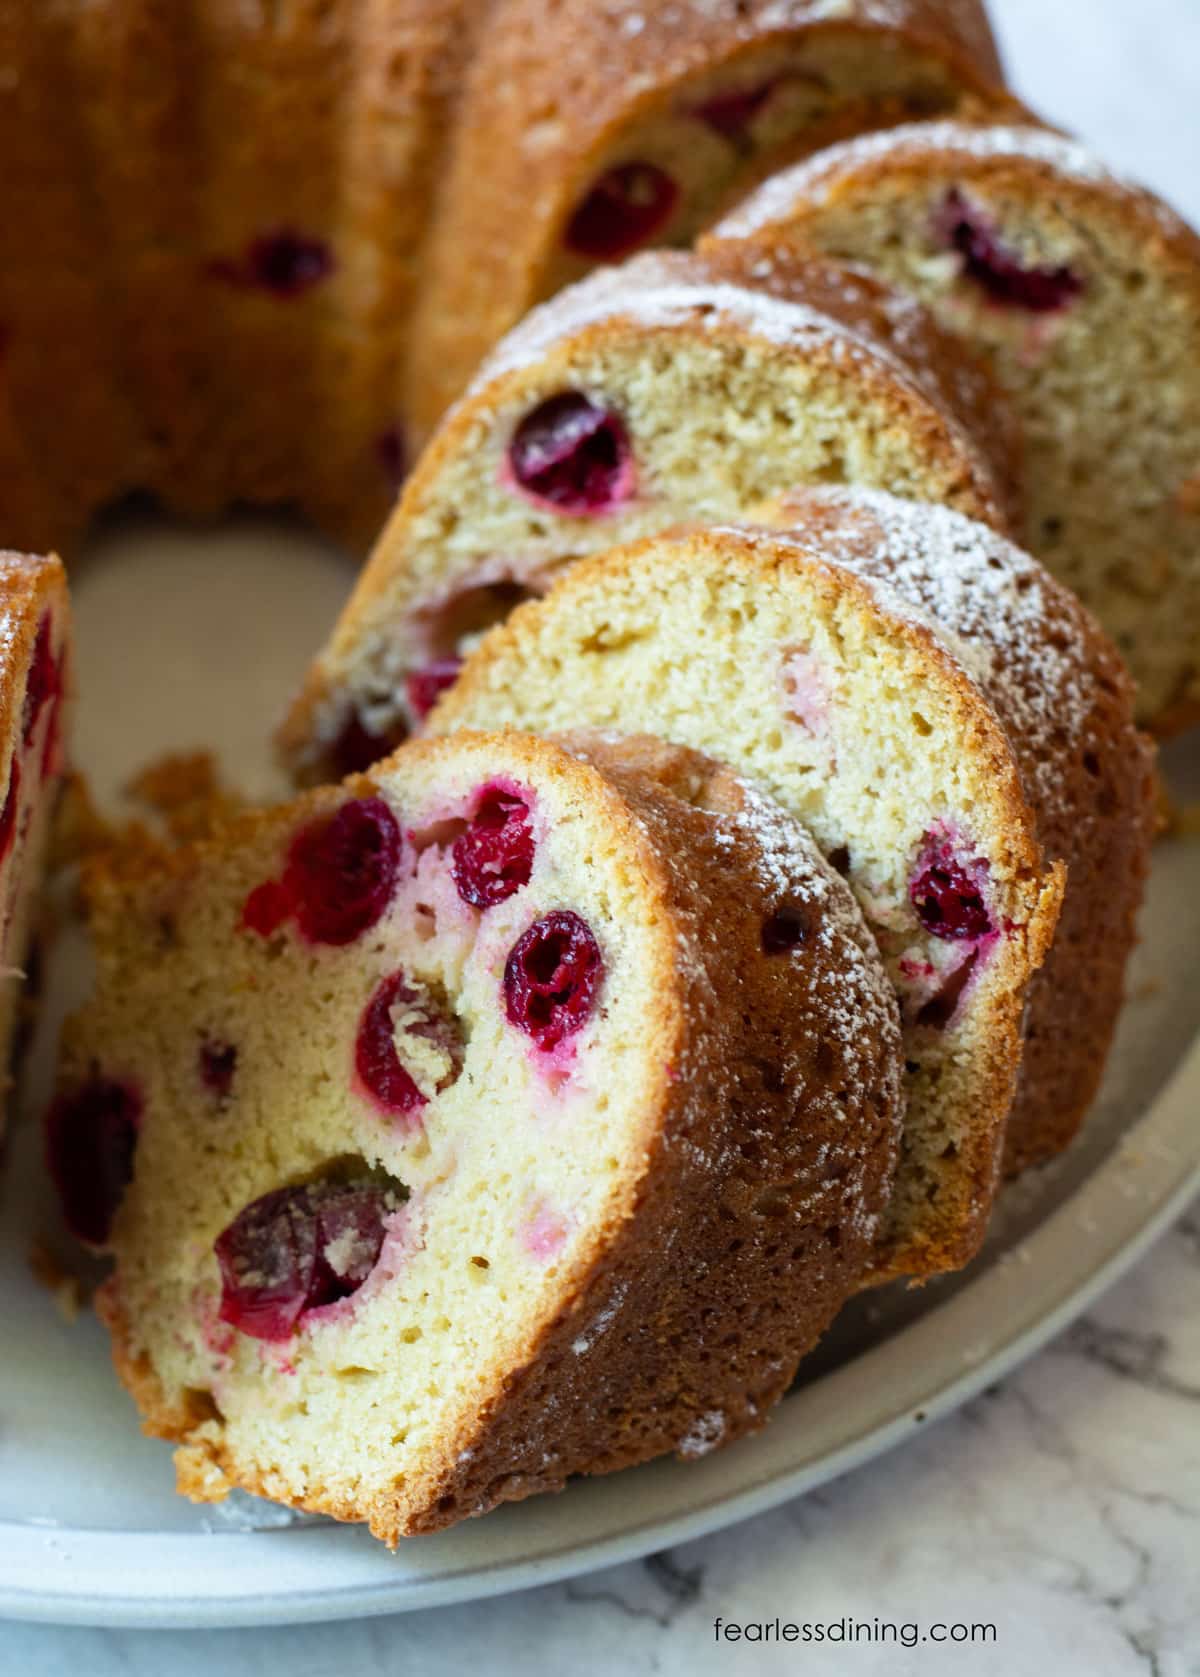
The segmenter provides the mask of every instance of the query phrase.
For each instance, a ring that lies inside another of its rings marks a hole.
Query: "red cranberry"
[[[715,93],[695,107],[693,114],[725,138],[735,143],[744,140],[747,131],[773,91],[775,84],[769,81],[756,87]]]
[[[507,1019],[530,1035],[539,1048],[547,1052],[581,1029],[593,1013],[605,968],[597,941],[587,924],[572,911],[555,910],[529,927],[512,948],[505,967],[504,986]]]
[[[356,712],[352,711],[329,750],[334,770],[339,778],[354,773],[364,772],[389,753],[406,737],[407,732],[402,723],[397,723],[385,736],[368,729]]]
[[[924,1003],[916,1015],[916,1023],[921,1026],[942,1031],[951,1023],[964,993],[972,977],[979,959],[979,949],[974,949],[956,969],[948,975],[937,990]]]
[[[47,1117],[47,1163],[58,1190],[67,1226],[80,1240],[102,1246],[109,1237],[114,1216],[133,1173],[133,1161],[142,1108],[142,1097],[132,1086],[114,1080],[97,1077],[54,1100]]]
[[[599,177],[573,211],[563,236],[567,249],[591,261],[616,261],[649,242],[666,226],[680,197],[679,187],[665,171],[651,163],[634,161],[614,166]]]
[[[1019,307],[1034,313],[1052,312],[1063,307],[1085,289],[1083,279],[1069,267],[1025,267],[999,237],[989,219],[957,189],[952,189],[945,200],[941,217],[945,238],[963,256],[963,272],[985,290],[990,298],[998,304]]]
[[[61,689],[61,670],[53,654],[50,614],[44,614],[39,623],[23,704],[22,727],[22,741],[27,747],[31,740],[44,706],[58,697]]]
[[[412,715],[418,721],[424,721],[434,708],[441,694],[455,683],[464,661],[460,656],[453,655],[432,660],[406,677],[406,694]]]
[[[12,845],[16,826],[16,816],[19,805],[21,770],[19,758],[14,750],[11,762],[10,776],[6,796],[0,815],[0,863],[6,858]]]
[[[270,881],[250,892],[242,910],[243,927],[270,937],[288,918],[295,916],[301,935],[309,942],[339,946],[352,942],[381,918],[394,896],[400,863],[401,832],[393,813],[380,797],[347,801],[332,815],[303,827],[292,841],[282,882]]]
[[[407,442],[403,427],[397,423],[384,432],[375,440],[375,456],[388,481],[394,489],[399,490],[407,475],[409,458]]]
[[[267,1342],[290,1338],[305,1311],[335,1302],[356,1292],[375,1266],[383,1243],[386,1217],[398,1201],[371,1182],[355,1183],[317,1183],[272,1191],[247,1206],[217,1237],[214,1248],[223,1282],[219,1318],[250,1336]]]
[[[382,979],[363,1013],[356,1040],[355,1065],[359,1079],[374,1103],[384,1112],[397,1116],[419,1111],[429,1099],[401,1061],[396,1048],[397,1022],[404,1035],[425,1039],[443,1051],[448,1058],[447,1068],[436,1084],[435,1092],[440,1093],[454,1082],[461,1067],[461,1044],[452,1021],[435,1011],[430,1002],[413,987],[402,970]]]
[[[910,897],[922,925],[933,935],[945,940],[977,940],[992,932],[992,922],[983,896],[989,864],[978,858],[959,860],[949,840],[929,838],[926,844],[918,872],[910,885]]]
[[[455,842],[452,853],[452,874],[461,899],[477,908],[487,909],[505,900],[530,881],[534,855],[534,842],[529,822],[529,806],[520,797],[497,785],[480,792],[470,826]]]
[[[776,911],[763,922],[761,936],[763,950],[768,955],[775,955],[789,952],[806,941],[809,929],[806,917],[798,909],[784,908]]]
[[[199,1047],[199,1072],[204,1085],[222,1101],[230,1094],[237,1063],[237,1048],[224,1042],[207,1039]]]
[[[326,279],[333,270],[334,264],[329,246],[322,240],[285,228],[280,228],[252,240],[238,258],[217,259],[209,264],[208,271],[214,277],[236,286],[263,290],[280,299],[294,298]]]
[[[596,404],[580,392],[565,391],[542,402],[518,425],[509,449],[509,464],[514,482],[527,496],[576,517],[608,512],[631,497],[634,485],[630,444],[625,425],[618,415]]]

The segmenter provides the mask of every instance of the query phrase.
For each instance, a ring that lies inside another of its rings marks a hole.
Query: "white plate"
[[[294,1517],[247,1497],[221,1509],[197,1509],[174,1496],[169,1447],[144,1439],[110,1369],[103,1334],[90,1316],[68,1325],[27,1267],[29,1244],[54,1223],[39,1168],[37,1120],[50,1076],[55,1021],[79,972],[66,939],[53,964],[41,1037],[23,1080],[18,1123],[0,1189],[0,1314],[7,1346],[0,1363],[0,1616],[79,1623],[154,1626],[256,1625],[396,1612],[533,1585],[680,1542],[770,1506],[868,1459],[971,1396],[1060,1329],[1139,1254],[1200,1183],[1200,843],[1160,845],[1132,991],[1109,1077],[1085,1135],[1063,1160],[1007,1194],[984,1256],[963,1276],[920,1290],[889,1289],[848,1309],[763,1434],[693,1464],[663,1462],[504,1510],[389,1554],[361,1531]],[[259,796],[276,788],[264,743],[269,725],[346,588],[348,572],[313,539],[268,523],[250,522],[204,537],[137,523],[112,530],[76,583],[81,679],[89,699],[78,730],[78,756],[107,801],[136,767],[161,752],[213,742],[242,785]],[[1181,795],[1200,794],[1200,757],[1177,749],[1170,769]]]

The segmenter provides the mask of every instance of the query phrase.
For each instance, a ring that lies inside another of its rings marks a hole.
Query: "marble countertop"
[[[241,1677],[264,1672],[292,1677],[440,1677],[475,1669],[500,1677],[535,1671],[583,1677],[728,1673],[884,1674],[961,1670],[975,1676],[1200,1677],[1200,1207],[1195,1207],[1092,1311],[1018,1372],[891,1454],[766,1516],[645,1561],[499,1600],[356,1624],[254,1632],[129,1632],[0,1625],[0,1672],[32,1677]],[[1016,84],[1031,104],[1092,140],[1113,164],[1151,184],[1200,225],[1200,0],[990,0]],[[917,1626],[917,1636],[949,1623],[995,1626],[995,1639],[964,1646],[858,1640],[805,1644],[719,1640],[714,1621],[741,1627],[776,1620]]]

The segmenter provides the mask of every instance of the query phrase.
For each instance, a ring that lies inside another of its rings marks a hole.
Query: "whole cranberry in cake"
[[[400,1118],[421,1110],[433,1093],[441,1093],[456,1080],[462,1064],[462,1043],[454,1021],[438,1010],[427,996],[421,993],[402,970],[381,980],[362,1015],[355,1046],[355,1071],[364,1091],[381,1111]]]
[[[596,939],[587,924],[575,912],[557,909],[531,925],[511,949],[503,976],[507,1020],[527,1033],[539,1049],[550,1052],[581,1029],[592,1016],[604,974],[604,962]]]
[[[138,1090],[126,1083],[98,1076],[55,1099],[48,1113],[46,1138],[47,1164],[58,1191],[66,1224],[77,1238],[92,1245],[102,1245],[108,1240],[114,1216],[133,1173],[134,1156],[143,1102]]]
[[[431,713],[441,694],[455,682],[464,660],[458,655],[450,655],[432,660],[407,676],[405,680],[405,690],[412,715],[418,721],[422,721]]]
[[[531,874],[535,847],[529,820],[529,806],[519,795],[500,786],[492,786],[479,793],[469,827],[454,843],[452,854],[452,872],[460,897],[475,908],[486,909],[507,899],[528,882]]]
[[[799,910],[791,907],[784,907],[777,910],[764,921],[761,932],[761,940],[764,953],[771,955],[784,954],[798,947],[805,942],[809,934],[808,918]]]
[[[366,771],[401,743],[407,732],[402,723],[398,723],[384,735],[369,729],[356,712],[352,712],[344,723],[331,748],[331,759],[335,773],[340,777]]]
[[[253,239],[238,258],[219,258],[209,264],[209,273],[235,286],[262,290],[279,299],[295,298],[326,279],[334,269],[332,251],[324,241],[289,228],[279,228]]]
[[[932,935],[945,940],[976,940],[987,936],[994,928],[984,897],[989,865],[981,858],[960,856],[950,838],[930,836],[926,841],[916,874],[910,884],[910,899],[922,924]]]
[[[1068,266],[1050,267],[1024,266],[1014,252],[1001,241],[990,218],[955,188],[946,197],[940,217],[942,230],[950,245],[963,256],[963,273],[983,288],[993,302],[1035,313],[1055,312],[1077,297],[1085,287],[1082,278]]]
[[[519,423],[508,450],[508,465],[514,483],[530,498],[573,516],[606,514],[631,498],[634,488],[632,452],[626,428],[620,416],[577,391],[564,391],[543,401]]]
[[[385,800],[374,797],[347,801],[333,815],[303,826],[292,841],[282,881],[270,881],[252,891],[243,906],[242,925],[264,936],[270,936],[294,915],[301,935],[309,942],[339,946],[352,942],[381,918],[392,900],[397,882],[401,850],[400,827]]]
[[[29,745],[44,707],[58,698],[61,688],[61,671],[53,652],[51,619],[47,612],[39,621],[23,704],[22,717],[22,743]]]
[[[384,1240],[386,1219],[401,1203],[399,1195],[368,1181],[343,1183],[321,1182],[275,1190],[250,1203],[221,1233],[214,1244],[222,1282],[219,1318],[249,1336],[268,1342],[289,1339],[306,1311],[336,1302],[357,1292],[375,1266]]]
[[[563,239],[568,250],[591,261],[612,262],[629,254],[660,234],[674,211],[680,196],[678,184],[659,166],[638,160],[611,167],[595,181],[569,218]]]

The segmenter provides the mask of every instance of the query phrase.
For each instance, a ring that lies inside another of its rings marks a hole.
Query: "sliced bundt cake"
[[[44,854],[64,757],[64,730],[69,678],[70,614],[63,568],[56,558],[0,553],[0,767],[3,771],[0,811],[0,1090],[7,1089],[24,982],[30,958],[34,916]],[[0,1134],[4,1126],[4,1109],[0,1099]]]
[[[1149,813],[1149,760],[1131,724],[1129,684],[1116,653],[1070,595],[1002,538],[948,510],[832,490],[797,496],[775,515],[794,526],[786,535],[722,528],[668,534],[582,563],[485,639],[430,719],[433,731],[504,723],[541,732],[574,723],[653,732],[719,754],[803,821],[851,882],[878,937],[902,1003],[909,1077],[904,1150],[891,1217],[878,1255],[878,1274],[925,1274],[969,1259],[985,1231],[1020,1060],[1022,1016],[1028,1011],[1026,1072],[1008,1133],[1013,1167],[1058,1150],[1077,1126],[1098,1080],[1115,1017],[1144,869]],[[1065,872],[1068,879],[1062,938],[1042,979],[1034,975],[1049,951]]]
[[[558,746],[518,736],[466,736],[408,745],[368,778],[247,819],[182,852],[100,860],[86,882],[99,969],[95,997],[68,1030],[62,1089],[50,1116],[50,1153],[78,1233],[112,1249],[117,1267],[102,1296],[119,1370],[154,1433],[177,1440],[180,1487],[195,1499],[219,1499],[231,1485],[370,1525],[386,1541],[668,1450],[693,1456],[758,1426],[867,1264],[891,1183],[899,1130],[900,1039],[893,995],[852,895],[798,824],[709,760],[651,741]]]
[[[563,563],[686,518],[744,517],[760,500],[805,480],[879,484],[1001,523],[1006,512],[1007,433],[989,385],[916,307],[866,280],[785,254],[778,262],[732,250],[704,259],[682,253],[654,254],[591,277],[530,316],[499,348],[423,456],[285,730],[285,747],[302,779],[364,766],[420,721],[471,639],[525,595],[542,591]]]
[[[1139,718],[1166,733],[1200,716],[1200,239],[1152,194],[1118,181],[1077,142],[1034,128],[977,128],[942,122],[904,126],[881,135],[835,146],[767,183],[717,229],[712,241],[748,238],[768,252],[785,242],[862,266],[916,296],[988,359],[1023,428],[1024,542],[1096,612],[1126,658],[1139,685]]]

